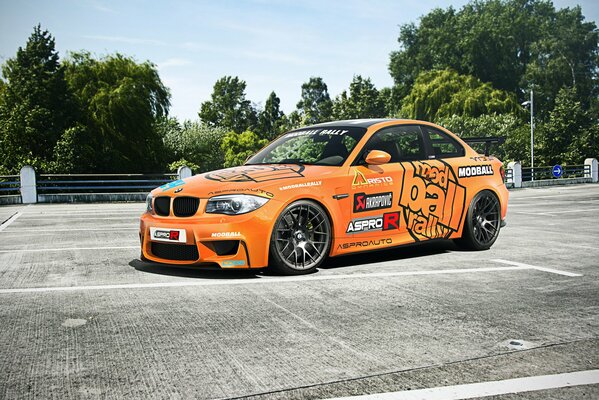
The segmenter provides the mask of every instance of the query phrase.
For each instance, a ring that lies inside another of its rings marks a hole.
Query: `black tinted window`
[[[391,154],[390,162],[396,162],[418,160],[425,159],[425,149],[421,131],[418,126],[403,125],[385,128],[379,131],[372,136],[366,145],[363,159],[370,150],[381,150]]]
[[[459,157],[465,154],[463,147],[456,141],[445,133],[433,128],[427,127],[423,127],[428,136],[429,140],[431,144],[434,157],[435,158]]]

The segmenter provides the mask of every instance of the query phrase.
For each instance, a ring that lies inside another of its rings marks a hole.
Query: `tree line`
[[[216,82],[209,100],[201,104],[196,121],[180,121],[169,116],[170,92],[162,82],[155,65],[118,54],[96,57],[85,51],[72,53],[60,61],[52,35],[37,25],[25,46],[3,65],[0,83],[0,174],[14,173],[27,163],[44,172],[64,173],[85,172],[153,172],[173,169],[184,164],[199,172],[241,164],[250,155],[283,132],[301,126],[339,119],[392,117],[421,119],[439,123],[461,136],[506,136],[508,141],[496,152],[504,161],[521,160],[527,166],[530,152],[530,110],[521,106],[533,89],[535,97],[535,165],[580,164],[587,157],[599,157],[599,32],[595,23],[586,21],[579,7],[556,9],[551,2],[539,0],[488,0],[471,2],[458,10],[451,7],[434,9],[417,22],[401,25],[398,39],[399,49],[390,54],[389,70],[394,82],[393,86],[377,89],[368,77],[355,75],[348,88],[332,98],[322,77],[310,77],[302,86],[296,109],[287,115],[280,109],[280,99],[273,90],[261,107],[246,98],[246,83],[237,76],[224,76]]]

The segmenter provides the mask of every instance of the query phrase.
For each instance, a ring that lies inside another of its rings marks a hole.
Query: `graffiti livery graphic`
[[[416,161],[408,163],[412,168],[404,168],[404,177],[399,204],[403,209],[403,213],[406,229],[416,241],[439,238],[447,238],[459,228],[464,211],[466,190],[464,186],[459,184],[454,172],[448,164],[441,160],[430,160],[426,161]]]
[[[270,165],[266,166],[251,166],[227,169],[213,172],[206,174],[205,178],[215,181],[222,182],[262,182],[274,180],[303,177],[302,172],[305,167],[300,165]]]

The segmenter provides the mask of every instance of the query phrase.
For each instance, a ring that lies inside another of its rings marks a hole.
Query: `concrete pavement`
[[[21,213],[0,231],[0,379],[0,398],[248,398],[281,399],[340,397],[599,369],[599,184],[512,190],[507,224],[493,248],[483,252],[461,252],[450,243],[441,242],[332,259],[315,274],[290,280],[262,272],[181,270],[139,262],[138,219],[144,203],[10,206],[0,207],[2,221]],[[599,384],[503,395],[499,398],[599,398]]]

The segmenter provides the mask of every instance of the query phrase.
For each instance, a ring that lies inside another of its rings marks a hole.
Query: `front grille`
[[[159,258],[170,260],[183,261],[195,261],[199,258],[199,254],[196,245],[192,245],[176,244],[165,243],[151,242],[151,250],[153,255]]]
[[[219,256],[228,255],[233,255],[237,254],[239,245],[239,240],[226,240],[222,241],[201,242],[213,251]]]
[[[164,216],[168,216],[170,212],[170,197],[162,196],[160,197],[156,197],[154,201],[154,208],[157,215]]]
[[[197,212],[200,202],[199,198],[193,197],[176,197],[173,202],[173,211],[175,216],[180,217],[188,217],[192,216]]]

